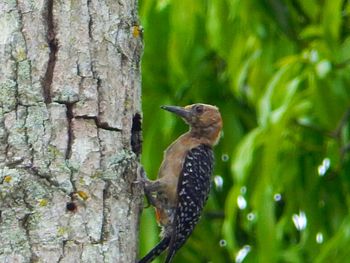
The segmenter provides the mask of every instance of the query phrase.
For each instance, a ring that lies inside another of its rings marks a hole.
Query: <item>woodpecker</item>
[[[209,194],[210,188],[210,178],[213,170],[214,158],[212,147],[218,143],[222,127],[222,120],[221,115],[217,107],[205,104],[194,104],[185,107],[171,106],[162,106],[161,108],[182,117],[190,127],[189,131],[182,135],[167,148],[164,153],[164,158],[160,167],[157,180],[152,181],[148,179],[143,170],[141,172],[145,195],[151,204],[155,207],[158,224],[162,227],[161,240],[150,252],[138,262],[143,263],[151,262],[164,251],[167,249],[168,251],[165,263],[171,262],[175,254],[186,241],[189,237],[198,221]]]

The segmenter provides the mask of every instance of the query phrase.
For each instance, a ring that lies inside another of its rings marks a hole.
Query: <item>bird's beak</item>
[[[178,106],[161,106],[161,109],[163,109],[173,113],[187,120],[190,119],[191,115],[190,111]]]

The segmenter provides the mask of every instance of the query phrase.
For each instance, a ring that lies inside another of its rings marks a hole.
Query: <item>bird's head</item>
[[[205,138],[209,140],[210,144],[214,144],[218,141],[222,127],[222,120],[221,115],[217,107],[211,105],[198,103],[183,107],[175,106],[162,106],[161,108],[170,112],[174,113],[179,116],[183,118],[185,122],[189,124],[191,128],[190,133],[194,136],[200,138]]]

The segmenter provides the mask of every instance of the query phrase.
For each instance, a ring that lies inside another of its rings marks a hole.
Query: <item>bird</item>
[[[162,228],[161,235],[161,241],[148,253],[137,263],[146,263],[151,262],[158,256],[167,250],[167,255],[164,263],[170,263],[174,257],[176,252],[181,248],[190,236],[199,220],[204,206],[208,198],[211,184],[210,178],[213,171],[214,163],[213,147],[218,143],[223,125],[222,118],[219,110],[216,106],[200,103],[184,106],[186,107],[174,106],[162,106],[161,108],[179,116],[189,125],[190,129],[178,138],[165,150],[163,160],[159,169],[157,180],[149,180],[146,175],[143,169],[141,169],[141,176],[144,187],[144,192],[151,205],[155,207],[156,213],[156,219],[158,223]]]

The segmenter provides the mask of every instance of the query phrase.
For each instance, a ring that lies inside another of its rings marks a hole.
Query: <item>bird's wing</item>
[[[210,178],[213,170],[214,160],[213,152],[210,146],[202,144],[192,149],[186,155],[182,171],[181,172],[177,188],[177,197],[178,197],[174,221],[173,224],[173,234],[170,243],[167,257],[165,262],[170,262],[178,249],[183,245],[190,235],[198,221],[209,194],[210,188]]]

